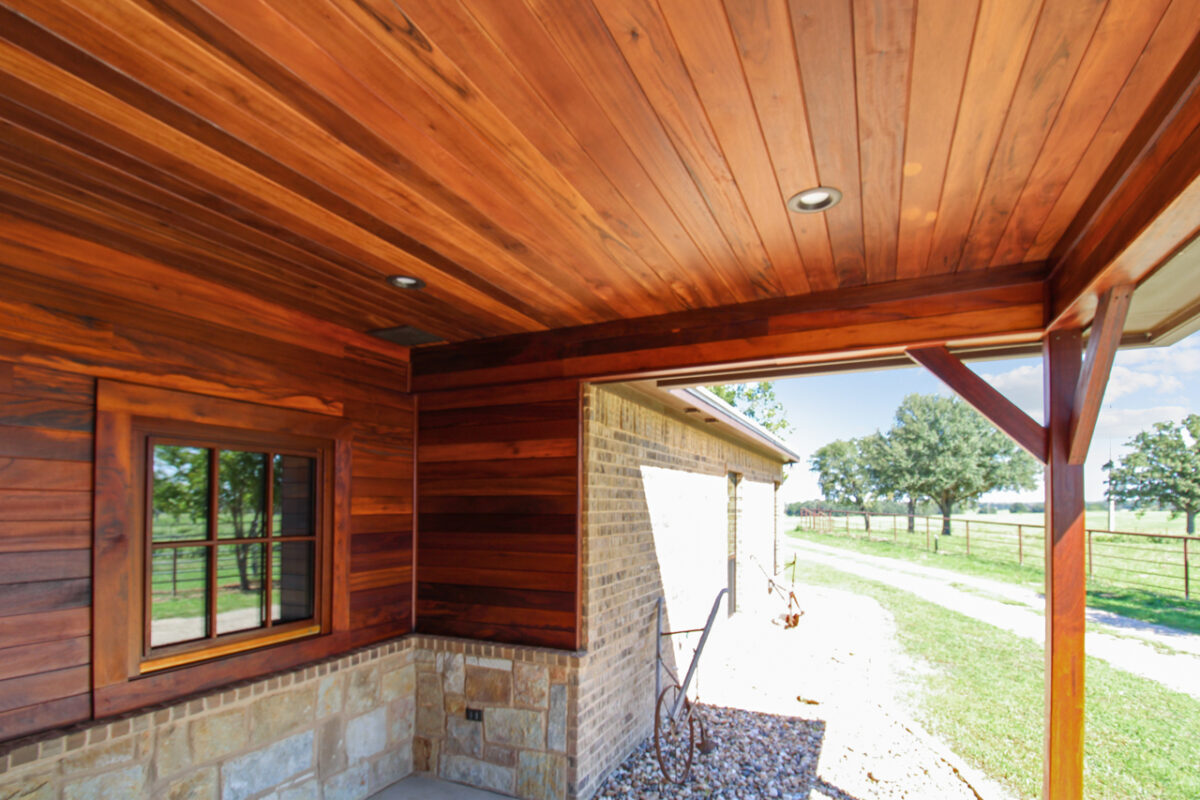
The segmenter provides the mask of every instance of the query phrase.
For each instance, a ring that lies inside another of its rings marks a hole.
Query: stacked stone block
[[[0,798],[39,800],[96,800],[116,798],[164,798],[168,800],[361,800],[411,773],[415,669],[411,645],[394,642],[339,659],[188,701],[22,744],[0,756]]]
[[[574,732],[569,720],[578,681],[579,655],[537,648],[509,647],[443,638],[421,637],[416,662],[416,737],[414,741],[414,768],[446,779],[532,800],[552,800],[567,797],[574,751]],[[482,721],[467,720],[467,708],[482,711]]]

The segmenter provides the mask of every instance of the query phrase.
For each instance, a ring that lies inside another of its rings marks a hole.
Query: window
[[[323,535],[320,491],[325,449],[320,443],[293,437],[249,435],[244,432],[209,429],[205,438],[163,434],[162,425],[149,425],[152,432],[144,433],[146,492],[142,672],[257,645],[260,637],[275,641],[319,633],[316,614]]]
[[[97,383],[93,568],[92,696],[96,716],[121,712],[319,659],[354,645],[349,620],[349,532],[350,424],[338,414],[340,405],[318,413],[260,403],[254,403],[102,380]]]

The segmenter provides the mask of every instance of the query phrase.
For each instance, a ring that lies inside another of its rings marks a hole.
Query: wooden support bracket
[[[1047,448],[1046,429],[972,371],[942,345],[937,347],[913,348],[905,350],[909,357],[926,368],[945,383],[978,411],[1042,463],[1047,461]]]
[[[1070,436],[1069,464],[1077,465],[1085,463],[1113,362],[1123,331],[1125,318],[1130,304],[1134,287],[1131,283],[1111,288],[1102,295],[1090,331],[1085,358],[1074,396]]]

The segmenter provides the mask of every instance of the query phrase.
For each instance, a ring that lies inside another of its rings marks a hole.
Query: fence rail
[[[943,535],[943,518],[892,513],[835,511],[806,511],[797,517],[800,529],[878,541],[889,541],[904,546],[934,552],[952,553],[999,563],[1013,563],[1044,568],[1044,525],[972,519],[951,518],[949,535]],[[1117,531],[1087,528],[1085,532],[1085,559],[1089,582],[1138,589],[1190,599],[1193,595],[1191,560],[1200,556],[1200,536]]]

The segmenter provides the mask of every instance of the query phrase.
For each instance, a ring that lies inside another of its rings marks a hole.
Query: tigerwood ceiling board
[[[822,185],[838,188],[845,193],[842,202],[824,213],[829,231],[839,287],[859,286],[868,280],[865,262],[863,219],[857,108],[851,100],[855,95],[853,26],[850,0],[790,0],[791,23],[819,177]]]
[[[803,294],[811,290],[789,218],[794,215],[783,204],[788,195],[784,193],[764,142],[764,138],[731,29],[720,0],[704,0],[696,3],[660,5],[671,34],[741,197],[742,203],[753,222],[772,270],[752,277],[760,284],[771,282],[779,288],[771,294]]]
[[[1165,0],[1137,3],[1111,1],[1100,22],[1064,104],[993,258],[993,266],[1011,255],[1026,257],[1041,253],[1047,257],[1067,229],[1175,64],[1200,30],[1200,18],[1194,0],[1166,4]]]
[[[897,248],[897,279],[920,277],[928,261],[957,115],[980,0],[922,0],[917,7],[912,70],[907,109],[907,122]]]
[[[982,189],[958,268],[980,268],[989,263],[1040,152],[1065,99],[1107,4],[1107,0],[1091,0],[1087,2],[1047,5],[1038,23]]]
[[[578,385],[571,381],[541,385],[499,387],[490,398],[472,390],[422,394],[418,453],[417,626],[419,631],[522,644],[574,649],[578,639]]]
[[[452,64],[430,63],[430,68],[441,72],[453,67],[456,81],[432,85],[456,89],[466,85],[476,86],[498,113],[505,115],[523,136],[547,157],[603,217],[617,236],[662,280],[668,295],[655,298],[662,304],[684,308],[716,303],[724,290],[715,280],[714,263],[701,252],[702,242],[694,242],[662,195],[655,190],[630,146],[623,140],[591,93],[589,83],[574,69],[526,4],[507,2],[480,2],[464,7],[428,2],[406,4],[405,10],[441,49],[412,50],[433,61],[439,58]]]
[[[929,260],[923,270],[924,275],[953,272],[958,264],[988,170],[1007,115],[1044,0],[982,0],[970,55],[930,248]]]
[[[1144,108],[1196,28],[1193,0],[1111,1],[1088,45],[1093,0],[1043,7],[1039,0],[901,4],[864,0],[715,0],[701,12],[646,0],[449,4],[330,1],[297,10],[279,0],[226,4],[195,0],[42,3],[11,0],[0,29],[0,152],[0,208],[146,258],[161,261],[358,329],[408,322],[456,341],[664,313],[762,297],[1019,261],[1050,254]],[[819,220],[784,214],[782,200],[808,181],[837,185],[847,196]],[[379,279],[398,270],[430,278],[424,294],[391,293]],[[1065,96],[1062,81],[1079,64]]]
[[[302,235],[295,243],[303,248],[308,238],[344,256],[344,260],[372,265],[375,280],[403,265],[416,266],[434,256],[399,231],[452,225],[445,217],[416,226],[408,217],[379,221],[327,186],[346,192],[346,184],[332,180],[333,172],[319,170],[312,154],[317,152],[346,176],[360,178],[353,186],[375,187],[380,183],[379,168],[364,175],[363,155],[338,158],[348,148],[333,137],[313,138],[314,122],[276,102],[257,107],[259,118],[247,118],[239,103],[261,97],[268,88],[234,72],[221,72],[222,59],[185,62],[188,73],[204,77],[222,91],[236,93],[240,101],[190,113],[181,103],[164,108],[162,102],[97,60],[88,60],[83,71],[80,51],[59,55],[59,46],[52,55],[84,76],[55,71],[52,66],[14,48],[9,51],[13,73],[32,83],[7,84],[6,95],[32,97],[26,104],[40,110],[55,105],[56,93],[68,95],[56,113],[73,128],[120,147],[123,139],[136,143],[122,147],[173,178],[179,178],[193,191],[200,186],[213,197],[234,201],[219,204],[225,214],[249,220],[277,236]],[[208,95],[154,59],[163,52],[186,54],[197,46],[185,36],[168,39],[162,50],[150,54],[131,44],[127,50],[138,54],[139,74],[168,96],[178,96],[181,85],[193,106]],[[483,307],[487,300],[459,276],[450,275],[434,283],[434,295],[447,285],[459,288],[450,297],[471,296]],[[254,151],[209,122],[210,118],[260,146]],[[111,95],[91,95],[89,82],[95,82],[128,102],[116,103]],[[367,144],[353,140],[354,124],[342,124],[338,130],[362,149]],[[277,130],[272,141],[251,134],[268,127]],[[278,77],[268,62],[253,61],[266,75]],[[297,83],[292,103],[304,102],[306,94]],[[438,188],[434,180],[424,181],[425,197]],[[303,174],[286,163],[302,157]],[[383,201],[368,205],[385,212],[393,206]],[[292,134],[295,146],[279,138],[279,130]],[[39,41],[26,36],[20,43],[33,47]],[[400,155],[370,152],[381,159]],[[452,261],[444,267],[457,270]]]
[[[818,185],[817,171],[786,0],[726,0],[725,12],[738,47],[742,71],[751,94],[761,133],[783,197],[787,197],[798,190]],[[788,214],[809,288],[814,291],[828,290],[838,286],[825,216],[821,214]]]
[[[401,151],[426,164],[440,182],[478,208],[533,249],[544,254],[550,264],[576,263],[612,288],[606,299],[611,310],[619,314],[643,312],[653,307],[646,296],[666,286],[612,234],[605,222],[535,150],[517,137],[494,137],[491,131],[474,126],[440,102],[387,58],[373,57],[374,39],[344,16],[313,5],[301,11],[287,4],[286,15],[272,16],[257,13],[259,2],[238,5],[237,26],[268,47],[272,55],[331,96],[340,92],[339,102]],[[344,69],[335,86],[322,83],[330,76],[311,71],[314,52],[301,53],[286,28],[290,24],[318,30],[322,48]],[[579,289],[573,300],[588,303],[582,282],[564,270],[560,270],[563,284],[547,281],[550,291],[575,283]],[[391,37],[390,31],[375,25],[371,32]],[[232,24],[234,15],[222,8],[222,17]],[[365,93],[360,97],[350,90],[360,83]],[[443,133],[435,138],[422,134],[429,129]]]

